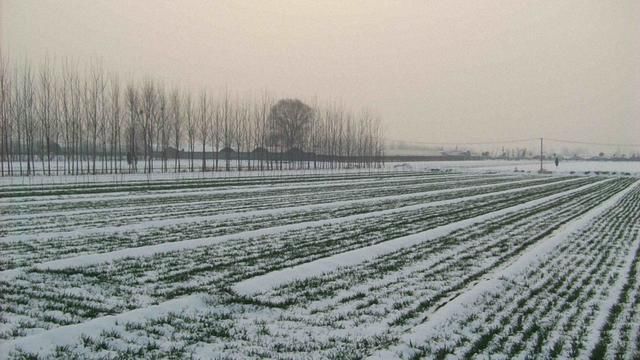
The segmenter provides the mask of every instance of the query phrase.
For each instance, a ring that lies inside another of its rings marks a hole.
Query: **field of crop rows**
[[[640,181],[633,177],[565,176],[432,172],[388,172],[233,178],[108,182],[82,184],[0,185],[0,358],[258,358],[511,358],[559,358],[578,357],[634,359],[640,355]]]

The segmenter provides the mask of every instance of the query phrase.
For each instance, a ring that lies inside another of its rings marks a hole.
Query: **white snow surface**
[[[367,247],[340,253],[335,255],[252,278],[240,282],[234,285],[233,290],[239,294],[249,296],[275,288],[294,281],[321,275],[335,270],[341,267],[352,266],[383,255],[449,234],[454,231],[493,218],[536,205],[592,187],[600,182],[596,182],[571,190],[555,194],[475,217],[444,225],[419,233],[397,238]]]
[[[95,264],[112,262],[119,259],[135,257],[149,257],[161,253],[191,249],[203,246],[217,244],[236,239],[244,239],[302,229],[330,224],[344,223],[359,219],[369,218],[406,211],[425,209],[431,207],[453,204],[464,201],[484,198],[501,194],[505,194],[549,186],[561,183],[574,181],[578,179],[569,179],[552,183],[520,187],[512,189],[469,196],[402,207],[347,216],[338,218],[304,222],[265,228],[233,234],[180,241],[125,249],[104,253],[84,255],[45,262],[33,266],[40,270],[57,270],[91,265]],[[276,210],[265,210],[265,212],[272,213]],[[256,215],[257,211],[247,216]],[[585,186],[587,187],[595,185],[595,183]]]
[[[597,217],[616,204],[636,187],[640,185],[640,180],[576,219],[558,229],[550,236],[540,241],[523,253],[510,264],[490,273],[486,277],[428,316],[425,322],[413,328],[401,338],[399,345],[379,351],[368,357],[372,359],[380,359],[397,358],[401,354],[410,357],[411,353],[407,344],[423,344],[442,326],[447,323],[452,316],[467,311],[469,305],[473,304],[482,294],[496,290],[504,279],[527,270],[533,264],[540,261],[576,231],[588,225]],[[589,350],[593,347],[598,338],[600,328],[604,323],[610,307],[614,304],[619,291],[611,292],[611,298],[606,309],[601,309],[597,324],[596,330],[589,335]],[[618,291],[626,279],[618,279],[616,286]],[[627,266],[630,266],[633,255],[631,251],[627,259]]]
[[[170,226],[188,223],[194,223],[208,221],[228,221],[241,218],[283,214],[306,210],[324,210],[347,205],[368,204],[386,200],[398,200],[427,195],[433,195],[442,194],[473,189],[478,189],[494,187],[498,185],[511,185],[535,181],[540,179],[521,179],[498,184],[478,185],[466,187],[410,193],[399,195],[391,195],[362,199],[338,201],[317,204],[288,207],[221,214],[201,216],[193,216],[178,218],[173,218],[158,220],[152,220],[142,221],[134,224],[114,226],[105,226],[94,228],[82,228],[70,231],[51,232],[36,234],[26,234],[8,235],[0,238],[0,242],[4,242],[8,243],[12,242],[36,240],[54,239],[62,237],[83,236],[98,234],[106,234],[118,232],[137,231],[144,229],[165,226]],[[265,188],[261,190],[264,191],[269,188]]]
[[[74,343],[83,335],[95,335],[99,334],[103,331],[111,329],[118,323],[137,322],[147,319],[151,319],[171,313],[178,313],[187,309],[201,307],[205,305],[204,299],[205,295],[201,294],[193,294],[188,296],[167,301],[163,303],[114,315],[101,317],[82,323],[73,325],[63,326],[34,335],[28,336],[5,342],[0,343],[0,360],[9,358],[10,352],[18,348],[24,351],[35,353],[48,353],[54,350],[55,346],[62,346]]]
[[[447,293],[446,302],[441,303],[438,308],[419,312],[411,321],[398,326],[393,325],[388,321],[394,319],[393,309],[385,318],[376,318],[376,312],[394,308],[394,302],[403,300],[403,296],[413,295],[392,295],[394,289],[423,289],[418,286],[425,283],[424,277],[418,276],[419,271],[431,272],[433,264],[445,254],[441,252],[434,252],[435,255],[408,263],[402,267],[385,273],[385,280],[398,287],[382,288],[369,292],[371,284],[382,283],[380,278],[375,275],[375,266],[368,270],[360,265],[373,260],[382,263],[383,257],[419,244],[428,251],[431,244],[437,245],[440,238],[460,229],[469,229],[497,218],[510,217],[514,212],[526,211],[533,207],[586,190],[594,188],[595,194],[602,194],[599,189],[611,189],[606,186],[595,188],[606,182],[610,185],[617,184],[612,177],[601,177],[600,180],[566,191],[557,188],[554,194],[463,220],[454,222],[407,236],[394,235],[385,237],[383,242],[353,250],[340,249],[323,258],[316,259],[311,252],[303,256],[309,256],[314,260],[296,265],[285,264],[277,270],[232,284],[233,293],[253,298],[258,301],[292,297],[302,294],[308,289],[296,289],[287,287],[291,282],[319,277],[323,281],[323,275],[335,285],[344,280],[339,277],[340,271],[352,271],[367,275],[364,282],[352,283],[352,286],[336,287],[342,292],[332,295],[323,295],[316,299],[310,297],[308,302],[301,300],[288,308],[248,305],[240,302],[236,303],[237,298],[228,294],[226,286],[223,292],[217,293],[210,288],[205,295],[203,288],[193,287],[193,293],[185,292],[181,297],[170,300],[160,297],[151,290],[157,283],[153,282],[138,288],[136,284],[131,284],[131,289],[146,290],[139,297],[145,299],[136,310],[122,312],[121,314],[74,320],[80,322],[73,325],[63,325],[59,323],[49,323],[18,335],[10,335],[8,340],[0,339],[0,360],[8,358],[11,351],[20,350],[45,356],[52,353],[56,347],[68,345],[74,349],[79,349],[81,355],[88,356],[89,347],[83,349],[80,341],[81,337],[100,338],[102,332],[107,330],[118,331],[131,337],[139,344],[143,344],[149,333],[144,334],[148,327],[126,333],[123,324],[131,322],[140,322],[149,327],[149,321],[171,314],[189,314],[199,316],[218,309],[228,309],[238,330],[250,330],[245,335],[249,337],[258,336],[246,343],[233,339],[220,339],[194,344],[189,350],[195,350],[195,356],[204,358],[223,357],[235,349],[241,358],[243,353],[237,347],[246,345],[255,346],[257,351],[273,349],[265,341],[273,341],[278,344],[285,340],[294,345],[302,344],[323,345],[332,344],[331,340],[333,336],[345,338],[354,341],[364,338],[366,340],[389,331],[395,337],[400,336],[400,342],[396,345],[376,352],[370,357],[377,359],[395,358],[411,355],[415,347],[409,345],[423,344],[433,337],[434,333],[450,322],[453,316],[473,311],[473,304],[488,293],[499,291],[504,285],[505,279],[521,276],[533,266],[548,259],[555,249],[564,244],[570,244],[569,239],[579,231],[593,224],[595,219],[604,213],[620,204],[623,198],[633,192],[637,195],[640,187],[640,180],[625,188],[598,205],[591,198],[588,211],[583,207],[582,214],[556,229],[553,233],[536,242],[518,254],[485,273],[479,280],[463,288]],[[89,278],[72,272],[52,275],[48,270],[58,270],[81,269],[86,266],[116,262],[121,259],[134,259],[131,264],[140,259],[141,264],[156,259],[142,259],[160,254],[167,254],[159,259],[179,258],[182,251],[224,243],[223,246],[233,246],[233,241],[248,239],[265,235],[277,235],[274,239],[287,232],[286,236],[291,236],[292,241],[314,231],[314,227],[352,222],[361,219],[369,219],[374,222],[377,217],[409,211],[428,211],[432,207],[454,204],[461,202],[534,189],[542,189],[549,186],[580,181],[580,178],[564,179],[560,181],[532,186],[526,182],[542,179],[520,179],[517,174],[512,181],[486,185],[472,186],[397,195],[390,195],[371,197],[364,199],[332,201],[325,203],[260,210],[252,210],[222,214],[181,218],[166,218],[158,220],[146,220],[121,226],[94,227],[80,228],[69,231],[54,231],[37,234],[19,234],[0,237],[0,244],[11,246],[15,241],[40,240],[48,246],[58,239],[74,236],[86,237],[90,239],[92,235],[111,234],[127,231],[139,231],[177,224],[207,221],[226,221],[247,217],[271,215],[292,216],[298,212],[311,211],[326,211],[346,205],[374,204],[379,201],[408,199],[416,196],[445,193],[513,184],[521,184],[515,189],[493,191],[488,193],[369,212],[323,220],[306,221],[284,225],[264,223],[260,229],[223,235],[176,241],[144,246],[127,248],[101,253],[88,253],[67,258],[51,257],[45,259],[57,259],[34,264],[31,270],[36,269],[43,273],[29,272],[29,268],[18,268],[0,271],[0,280],[7,289],[14,290],[11,283],[14,279],[22,285],[28,285],[24,288],[37,296],[38,288],[28,286],[36,283],[34,279],[60,279],[62,284],[68,284],[64,291],[76,295],[86,296],[94,302],[96,298],[106,304],[119,298],[106,290],[103,295],[99,283],[94,287]],[[598,309],[588,337],[587,354],[600,338],[600,331],[607,318],[610,309],[617,301],[620,291],[627,280],[627,274],[633,260],[635,251],[640,245],[640,236],[637,236],[631,247],[633,251],[625,252],[624,262],[621,255],[618,265],[625,264],[614,271],[624,276],[617,277],[603,306]],[[451,174],[446,181],[463,178],[467,175],[490,171],[495,171],[505,177],[510,177],[513,169],[513,162],[501,162],[474,162],[467,164],[463,162],[437,163],[443,169],[448,169],[458,166],[463,174]],[[542,215],[526,216],[519,219],[517,224],[486,233],[478,231],[482,235],[481,239],[500,239],[513,238],[514,234],[525,234],[529,226],[536,226],[544,223],[538,219],[549,219],[548,214],[557,210],[546,209]],[[230,187],[216,190],[192,191],[156,191],[146,194],[142,193],[132,196],[148,197],[152,198],[156,195],[179,196],[186,194],[195,195],[218,191],[218,193],[245,192],[249,194],[275,188],[270,186],[253,185],[239,188]],[[209,282],[217,285],[218,270],[205,271],[196,279],[176,280],[175,284],[187,284],[197,285]],[[49,201],[75,202],[90,199],[92,195],[61,197],[33,196],[29,204],[45,204]],[[41,306],[44,301],[36,296],[32,299],[28,293],[16,293],[6,297],[0,296],[1,300],[13,301],[11,296],[26,300],[26,306],[16,300],[14,305],[26,307],[28,311],[36,312],[40,310],[34,306],[33,310],[28,308],[31,303]],[[445,249],[453,258],[458,254],[464,257],[466,249],[473,249],[483,242],[471,237],[472,241],[461,242],[455,247]],[[437,290],[441,283],[453,282],[454,276],[450,269],[455,262],[441,264],[440,266],[447,269],[443,280],[433,278],[429,284]],[[162,272],[163,263],[158,261],[159,266],[154,266],[142,272],[141,279],[160,279],[155,273],[172,274],[168,272]],[[12,325],[23,319],[29,321],[31,314],[9,312],[6,317],[4,312],[0,314],[0,321],[4,318],[9,319],[8,324]],[[373,174],[369,180],[326,181],[327,186],[339,184],[371,183],[378,181]],[[568,208],[579,203],[585,194],[571,196],[566,204],[563,198],[561,207]],[[178,272],[187,270],[200,265],[194,261],[166,269]],[[183,340],[176,340],[165,335],[161,340],[163,349]],[[32,217],[56,215],[56,211],[41,214],[23,214],[15,216],[27,220]],[[252,331],[263,325],[272,333],[262,338]],[[91,209],[59,211],[60,215],[69,215],[86,212],[90,215]],[[332,316],[346,316],[338,320],[340,327],[327,326],[323,321],[332,321]],[[290,188],[313,188],[322,182],[310,184],[304,183],[290,186]],[[215,299],[221,298],[222,293],[236,300],[229,302],[216,302]],[[412,164],[412,168],[428,168],[435,167],[432,163]],[[9,199],[0,205],[9,207],[22,202]],[[388,181],[391,188],[401,175],[380,181]],[[64,318],[65,313],[48,310],[55,317]],[[365,304],[365,300],[379,300],[374,296],[379,296],[380,304]],[[293,352],[293,356],[283,352],[282,357],[300,357],[300,353]],[[417,301],[430,293],[426,291],[412,299]],[[113,198],[124,198],[129,195],[125,192],[116,194]],[[109,181],[106,176],[92,179],[98,182]],[[362,301],[350,298],[359,294],[366,296]],[[536,162],[528,165],[533,172],[540,164]],[[101,297],[92,297],[90,292],[97,289]],[[114,288],[123,286],[124,282],[113,281]],[[517,162],[519,169],[528,169],[523,162]],[[116,263],[108,266],[123,268],[122,264]],[[358,313],[359,305],[366,305],[362,311]],[[555,175],[568,173],[568,171],[557,171]],[[111,195],[105,195],[99,199],[109,199]],[[559,220],[549,220],[551,224],[559,223]],[[275,185],[283,189],[288,188],[286,185]],[[281,353],[268,352],[272,357]],[[50,181],[43,177],[42,185]],[[164,289],[172,289],[173,284],[168,282],[169,286]],[[484,261],[488,259],[477,258],[480,264]],[[0,186],[14,187],[4,184],[0,180]],[[569,168],[569,162],[564,163],[565,169]],[[373,351],[370,346],[362,351]],[[319,357],[315,352],[308,357]],[[198,320],[191,324],[197,328]],[[522,229],[521,225],[526,222],[530,222]],[[191,237],[204,236],[204,234],[197,234]],[[487,178],[496,176],[485,174]],[[35,314],[32,319],[40,319]],[[595,165],[603,165],[600,161]],[[187,332],[186,336],[194,335]],[[170,173],[165,178],[170,179]],[[320,315],[316,316],[316,310]]]

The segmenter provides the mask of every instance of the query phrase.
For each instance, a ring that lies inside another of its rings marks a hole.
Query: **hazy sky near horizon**
[[[166,82],[192,88],[230,89],[238,94],[257,93],[267,90],[275,96],[340,101],[355,110],[368,108],[382,117],[388,138],[430,142],[461,142],[546,137],[598,142],[639,143],[640,133],[640,0],[612,0],[470,1],[466,0],[398,1],[315,1],[289,0],[274,1],[58,0],[0,0],[1,47],[15,61],[27,58],[36,65],[46,56],[57,58],[67,57],[84,64],[99,57],[107,70],[138,78],[148,75]]]

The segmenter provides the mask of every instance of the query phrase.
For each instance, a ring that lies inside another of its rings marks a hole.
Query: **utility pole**
[[[541,136],[540,141],[540,168],[539,172],[542,173],[543,171],[543,139]]]

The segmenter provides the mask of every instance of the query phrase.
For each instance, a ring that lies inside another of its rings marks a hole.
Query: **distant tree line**
[[[167,88],[162,83],[149,78],[139,81],[123,81],[115,74],[107,74],[99,64],[82,71],[68,61],[56,66],[46,59],[37,69],[29,65],[14,66],[0,56],[0,175],[8,176],[43,174],[52,175],[100,174],[203,171],[269,170],[335,168],[364,168],[381,166],[384,153],[383,130],[379,119],[364,111],[355,114],[338,105],[308,105],[297,99],[274,100],[265,94],[257,99],[233,98],[228,92],[216,97],[205,88],[196,94],[175,87]]]

